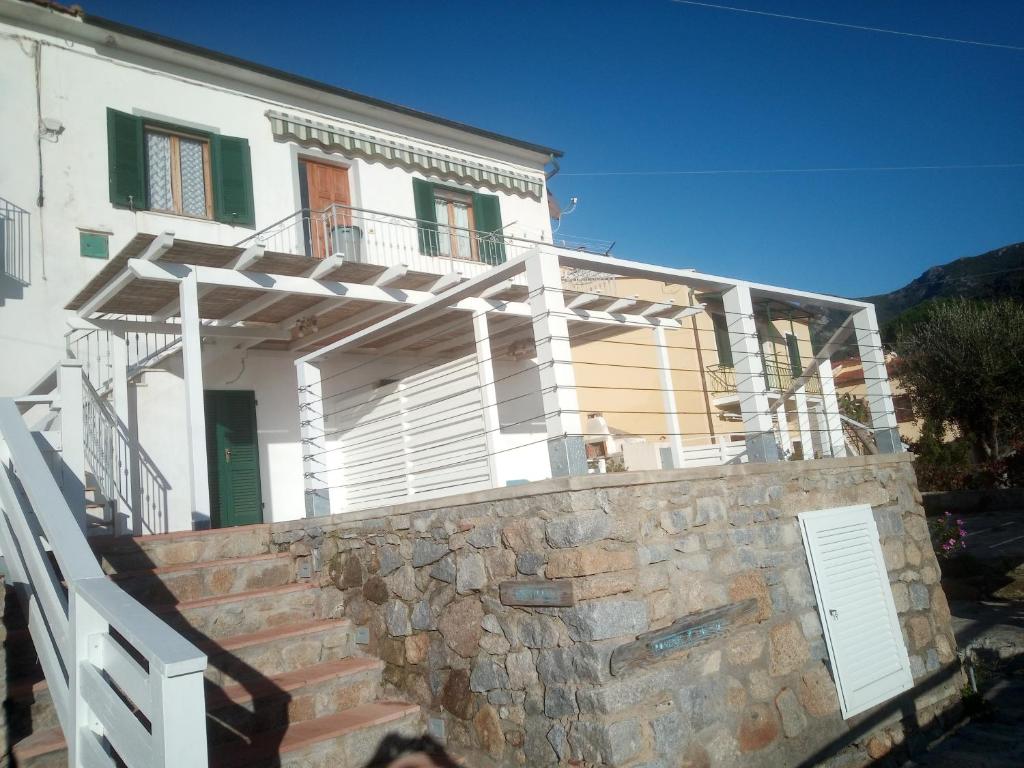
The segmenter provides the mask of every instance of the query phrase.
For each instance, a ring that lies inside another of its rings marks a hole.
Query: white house
[[[802,429],[809,424],[802,386],[821,367],[825,406],[817,432],[842,456],[842,427],[826,365],[831,347],[853,330],[861,344],[878,449],[898,450],[890,437],[892,406],[870,305],[595,255],[553,244],[545,180],[559,151],[443,119],[52,5],[1,0],[0,63],[6,145],[0,159],[0,206],[5,267],[0,288],[0,354],[0,393],[16,396],[41,424],[61,424],[65,472],[98,489],[93,514],[122,531],[150,533],[281,520],[586,471],[584,415],[576,398],[571,347],[580,341],[650,327],[653,349],[703,305],[640,301],[606,290],[618,276],[676,284],[722,294],[746,440],[743,460],[775,460],[779,453],[773,413],[787,397],[796,403]],[[750,297],[828,306],[851,314],[838,333],[783,396],[766,397]],[[661,361],[666,443],[673,465],[687,463],[667,354]],[[62,403],[59,421],[45,407],[58,384],[82,381],[82,435],[73,435],[77,410]]]

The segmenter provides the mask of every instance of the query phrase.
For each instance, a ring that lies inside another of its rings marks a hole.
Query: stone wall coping
[[[294,530],[299,527],[324,526],[390,518],[395,516],[437,511],[490,502],[539,496],[562,492],[661,484],[695,480],[741,478],[772,474],[784,469],[798,476],[821,471],[904,464],[913,461],[913,454],[905,453],[767,463],[747,463],[673,469],[569,476],[498,488],[475,491],[320,517],[278,522],[270,525],[270,531],[275,532]]]

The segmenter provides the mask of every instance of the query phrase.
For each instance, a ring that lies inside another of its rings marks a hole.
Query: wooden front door
[[[254,392],[242,390],[206,390],[205,395],[208,465],[212,526],[217,528],[261,523],[263,519],[262,500],[256,421],[256,401]]]
[[[310,211],[307,234],[308,254],[316,258],[323,258],[331,253],[332,238],[336,229],[350,224],[350,216],[347,209],[332,208],[333,205],[350,206],[351,200],[347,168],[306,160],[300,160],[300,186],[302,194],[302,207]]]

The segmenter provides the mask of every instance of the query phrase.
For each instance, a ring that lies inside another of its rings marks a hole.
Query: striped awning
[[[346,155],[363,157],[368,160],[398,165],[419,171],[427,175],[508,192],[541,200],[543,187],[543,178],[467,160],[438,151],[433,151],[344,127],[315,121],[275,111],[267,111],[274,137],[281,141],[294,141],[305,146],[314,146]]]

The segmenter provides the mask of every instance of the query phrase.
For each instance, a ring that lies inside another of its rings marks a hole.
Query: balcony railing
[[[29,212],[0,197],[0,266],[4,275],[23,285],[29,285],[31,281],[30,238],[30,216]]]
[[[386,267],[405,265],[411,270],[433,274],[457,272],[469,277],[532,249],[556,247],[590,251],[592,246],[566,242],[547,242],[530,240],[504,234],[451,226],[388,213],[336,204],[322,210],[300,210],[236,244],[243,247],[255,243],[265,244],[266,250],[321,259],[337,255],[351,262],[372,264]],[[599,291],[614,295],[614,278],[610,275],[574,270],[564,270],[563,280],[569,285],[579,285],[581,290]]]
[[[730,394],[736,391],[735,367],[731,366],[716,364],[707,367],[708,381],[711,392],[716,395]],[[769,392],[784,392],[792,385],[794,378],[791,369],[787,366],[770,361],[762,359],[766,387]],[[817,376],[813,376],[805,383],[805,390],[807,394],[817,395],[821,393],[820,384]]]

